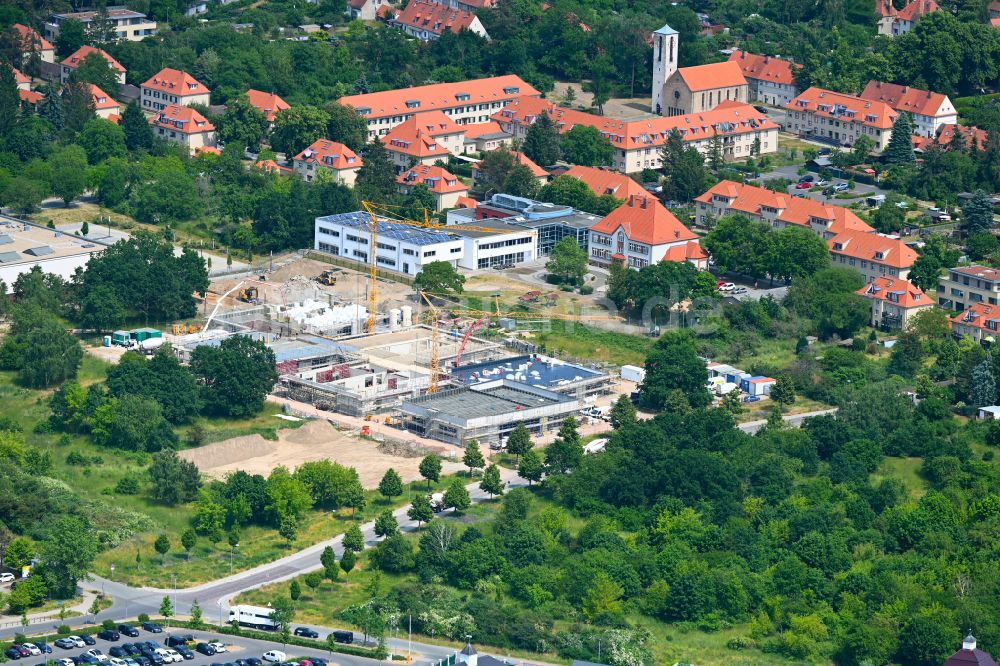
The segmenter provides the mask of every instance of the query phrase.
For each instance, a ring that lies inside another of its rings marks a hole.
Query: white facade
[[[490,268],[495,265],[508,264],[515,264],[534,260],[537,243],[537,231],[526,229],[522,231],[478,237],[465,237],[463,258],[459,260],[459,266],[464,269],[473,270]]]
[[[766,80],[747,78],[750,85],[751,99],[775,106],[784,106],[790,103],[798,94],[795,84],[784,84]]]
[[[651,111],[658,115],[662,115],[663,105],[663,94],[664,86],[677,69],[677,58],[679,34],[667,24],[653,33],[653,43],[654,49],[652,83],[652,98]]]

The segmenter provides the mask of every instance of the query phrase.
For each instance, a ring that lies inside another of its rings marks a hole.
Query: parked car
[[[74,666],[75,661],[74,663],[73,659],[67,658],[54,659],[54,663],[58,666]]]
[[[810,189],[812,187],[812,183],[810,182],[804,181],[796,184],[795,189],[800,190],[806,189]]]
[[[80,648],[85,647],[86,643],[82,636],[76,635],[72,635],[67,637],[74,642],[74,647]]]
[[[227,648],[225,644],[220,642],[216,641],[209,644],[215,649],[216,653],[223,653],[227,652]]]
[[[17,647],[13,646],[4,651],[5,657],[9,659],[16,660],[20,659],[22,656],[20,651]]]
[[[738,287],[734,289],[733,289],[731,293],[734,294],[744,294],[748,292],[747,288],[743,287]]]
[[[140,666],[152,666],[151,662],[145,655],[139,654],[132,657]]]
[[[167,637],[163,643],[168,647],[174,647],[184,645],[189,642],[193,642],[194,638],[192,634],[175,634]]]
[[[109,656],[119,658],[124,658],[128,656],[128,652],[122,646],[116,645],[109,648]]]
[[[127,666],[125,660],[116,657],[112,657],[108,660],[111,666]]]
[[[42,654],[42,650],[37,646],[33,644],[29,643],[25,643],[19,646],[21,648],[23,656],[37,656]],[[25,649],[28,654],[24,654]]]
[[[768,114],[768,109],[765,107],[758,105],[754,105],[753,108],[759,112],[764,114]]]
[[[82,646],[82,640],[79,646],[73,638],[70,637],[58,638],[54,643],[58,647],[64,649],[70,649]]]
[[[121,647],[127,652],[129,656],[135,656],[140,654],[141,652],[140,648],[134,643],[123,643]]]
[[[270,650],[272,651],[265,652],[262,656],[263,660],[268,662],[275,663],[280,663],[286,660],[287,656],[284,652],[277,650]]]
[[[213,646],[206,642],[199,642],[195,647],[195,651],[206,656],[210,656],[215,654],[216,652]]]
[[[250,657],[245,660],[248,666],[262,666],[262,661],[259,659]]]
[[[143,653],[143,656],[153,664],[156,666],[162,666],[165,662],[162,656],[161,656],[154,651],[150,650]]]
[[[96,645],[96,640],[92,635],[86,634],[81,636],[83,643],[88,646],[92,646]]]
[[[815,175],[807,174],[800,177],[797,183],[812,183],[815,179]]]
[[[350,631],[340,630],[336,630],[331,633],[333,633],[334,641],[338,643],[342,643],[347,644],[353,643],[354,639],[354,634]]]
[[[319,633],[311,628],[299,626],[294,629],[294,635],[314,639],[319,638]]]
[[[186,660],[191,660],[195,658],[194,654],[187,646],[181,645],[174,649]]]
[[[163,663],[173,663],[183,661],[182,657],[174,651],[163,648],[159,648],[155,650],[155,654],[159,656],[163,661]]]
[[[843,192],[849,189],[848,183],[843,182],[833,184],[832,188],[835,193]]]
[[[43,654],[48,654],[52,653],[52,648],[46,643],[41,641],[37,641],[33,644],[40,649]]]
[[[727,282],[722,284],[718,288],[719,290],[725,292],[731,291],[736,288],[735,283]]]
[[[309,661],[311,662],[313,666],[328,666],[328,662],[326,659],[318,657],[310,657]]]
[[[106,629],[98,633],[97,636],[103,640],[112,641],[112,642],[120,640],[120,635],[118,631],[111,629]]]
[[[127,666],[140,666],[139,662],[135,659],[131,657],[125,659]]]
[[[144,622],[141,626],[143,630],[152,633],[161,633],[164,631],[160,625],[153,622]]]
[[[119,634],[130,637],[137,637],[140,635],[138,630],[133,626],[129,624],[122,624],[118,625]]]
[[[3,572],[5,573],[0,573],[0,584],[6,584],[14,582],[15,578],[14,574],[7,572]]]
[[[816,186],[823,187],[829,185],[829,181],[826,180],[822,178],[814,182],[815,187]]]

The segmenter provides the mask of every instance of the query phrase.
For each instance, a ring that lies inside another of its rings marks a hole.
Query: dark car
[[[754,109],[761,113],[766,114],[768,113],[768,109],[765,107],[758,105],[754,105]]]
[[[798,181],[798,183],[810,183],[814,181],[815,177],[810,174],[806,174],[808,175],[803,175]]]
[[[129,656],[139,655],[141,651],[137,645],[133,643],[123,643],[122,648],[127,652]]]
[[[22,655],[21,654],[20,650],[15,647],[9,647],[4,653],[5,657],[15,660],[20,659]]]
[[[141,665],[139,666],[151,666],[151,662],[148,658],[141,654],[136,654],[138,655],[133,655],[133,659]]]
[[[353,643],[354,639],[354,634],[350,631],[336,630],[332,632],[335,642],[348,644]]]
[[[112,641],[116,641],[120,640],[120,635],[118,631],[111,629],[107,629],[98,633],[97,636],[103,640]]]
[[[248,666],[262,666],[263,662],[259,659],[251,657],[245,660]]]
[[[80,655],[81,662],[87,664],[98,664],[99,662],[96,656],[86,653]]]
[[[116,645],[109,648],[109,655],[113,657],[122,658],[127,657],[129,653],[125,650],[123,646]]]
[[[160,647],[156,642],[150,641],[145,641],[139,644],[140,649],[154,651]]]
[[[96,645],[96,641],[92,635],[85,634],[80,636],[86,646],[92,646]]]
[[[137,637],[140,635],[138,630],[134,626],[127,624],[122,624],[118,626],[118,630],[122,635],[130,637]]]
[[[143,630],[147,631],[151,633],[162,633],[163,631],[162,627],[156,623],[150,622],[144,622],[141,626]]]
[[[314,666],[327,666],[328,662],[326,659],[318,657],[310,657],[309,660]]]
[[[184,645],[189,642],[193,642],[194,638],[192,634],[177,634],[166,637],[164,644],[168,647],[176,647],[182,645]]]
[[[21,657],[31,657],[31,650],[23,645],[15,645],[14,647],[18,650]]]
[[[143,654],[148,660],[157,666],[161,666],[164,662],[163,658],[159,655],[152,651],[148,651]]]
[[[196,651],[204,655],[209,656],[216,654],[215,648],[205,642],[199,642],[195,647],[195,651]]]
[[[52,653],[52,648],[47,643],[39,641],[32,643],[44,654],[48,654]]]
[[[186,660],[191,660],[195,658],[194,654],[187,646],[183,645],[175,646],[175,650]]]
[[[295,628],[293,633],[297,636],[300,636],[314,639],[319,637],[318,632],[310,628],[301,626]]]

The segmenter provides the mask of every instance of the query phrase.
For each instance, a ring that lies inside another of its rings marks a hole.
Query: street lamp
[[[240,545],[236,543],[231,545],[231,549],[230,574],[234,573],[233,572],[233,561],[235,549]]]
[[[113,581],[113,577],[115,570],[115,564],[112,563],[110,566],[110,577]]]
[[[223,600],[219,599],[217,603],[219,608],[219,627],[221,628],[223,625]]]

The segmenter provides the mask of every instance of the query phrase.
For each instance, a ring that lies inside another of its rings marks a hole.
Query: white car
[[[276,650],[272,650],[263,654],[262,657],[263,660],[268,662],[277,663],[284,662],[287,657],[285,653],[281,651]]]
[[[180,653],[173,649],[167,648],[166,651],[169,655],[173,659],[175,663],[184,662],[184,657]]]
[[[14,574],[7,572],[3,572],[5,573],[0,573],[0,584],[5,584],[12,583],[15,579]]]
[[[109,663],[113,666],[127,666],[127,663],[122,659],[113,657],[109,659]]]
[[[72,659],[66,658],[56,659],[55,663],[59,666],[76,666]]]
[[[72,635],[67,637],[74,642],[76,648],[80,648],[85,647],[85,643],[81,637],[77,635]]]
[[[108,661],[109,657],[101,652],[101,650],[95,648],[88,650],[83,654],[88,654],[92,656],[98,660],[96,661],[103,663]]]
[[[736,284],[729,282],[724,283],[718,287],[719,290],[725,292],[731,291],[736,288]]]
[[[36,646],[30,643],[24,643],[19,646],[26,649],[30,652],[31,656],[37,656],[42,654],[42,651]]]
[[[224,653],[228,651],[224,643],[218,642],[211,642],[210,645],[215,649],[216,653]]]
[[[177,653],[171,650],[163,648],[159,648],[155,650],[155,653],[163,659],[164,663],[174,663],[179,660],[179,661],[183,661],[183,658]]]

